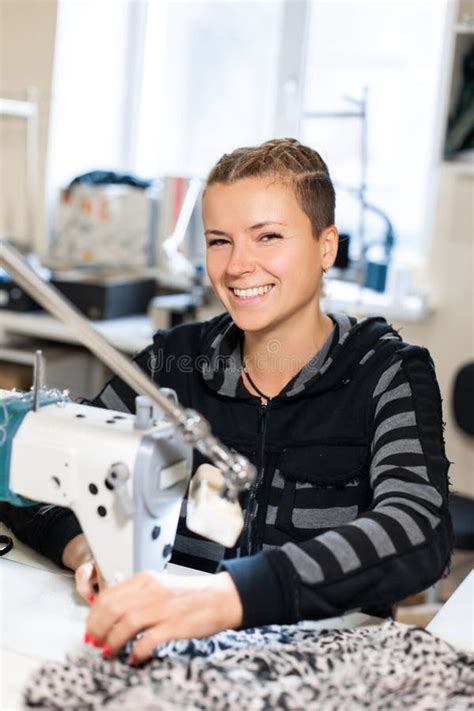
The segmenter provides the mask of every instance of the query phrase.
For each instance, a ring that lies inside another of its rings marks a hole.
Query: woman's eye
[[[212,239],[214,240],[209,240],[207,244],[208,247],[216,246],[220,246],[224,244],[228,244],[228,240],[220,239]]]
[[[261,240],[266,241],[273,241],[276,239],[281,239],[283,235],[276,233],[268,233],[263,235],[262,234]]]

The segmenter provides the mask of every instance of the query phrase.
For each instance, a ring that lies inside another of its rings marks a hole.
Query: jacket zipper
[[[251,488],[247,507],[244,520],[245,541],[240,555],[250,555],[253,553],[252,546],[252,540],[253,526],[257,513],[257,506],[256,499],[259,487],[264,477],[265,438],[268,412],[271,402],[270,397],[265,405],[262,401],[259,406],[259,416],[260,420],[259,433],[260,437],[259,458],[257,476]]]

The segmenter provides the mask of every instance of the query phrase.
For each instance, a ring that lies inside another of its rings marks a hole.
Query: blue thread
[[[0,501],[6,501],[16,506],[30,506],[38,503],[15,493],[9,487],[12,446],[14,438],[20,427],[24,418],[33,408],[34,393],[30,392],[17,396],[10,396],[0,401]],[[51,390],[40,393],[40,407],[56,403],[68,401],[67,396],[57,390]],[[32,476],[34,476],[34,465],[32,461]]]

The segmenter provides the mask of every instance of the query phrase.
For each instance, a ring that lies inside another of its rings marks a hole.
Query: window
[[[301,139],[319,150],[327,161],[337,186],[337,220],[340,228],[358,238],[360,216],[358,199],[345,188],[359,188],[361,181],[361,145],[362,119],[355,117],[313,117],[326,112],[357,114],[361,107],[351,100],[361,100],[367,87],[367,201],[382,209],[393,222],[398,244],[404,247],[422,248],[423,243],[430,175],[434,152],[434,136],[446,3],[438,0],[428,3],[424,0],[398,1],[322,1],[318,0],[311,3],[301,128]],[[379,216],[366,212],[366,239],[377,238],[385,230]]]
[[[58,9],[53,74],[53,86],[50,115],[48,162],[48,182],[50,195],[78,174],[98,168],[120,170],[124,168],[123,154],[124,136],[124,106],[126,95],[129,59],[127,55],[128,38],[130,30],[130,3],[124,2],[111,3],[107,0],[86,0],[80,3],[59,0]]]
[[[277,81],[279,66],[284,2],[255,0],[242,2],[225,0],[179,2],[163,0],[159,2],[149,2],[144,64],[143,88],[139,124],[136,170],[144,175],[204,175],[221,155],[239,146],[259,143],[273,135]]]

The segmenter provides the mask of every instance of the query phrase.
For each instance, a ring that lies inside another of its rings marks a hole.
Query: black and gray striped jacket
[[[152,346],[137,357],[137,363],[162,385],[175,389],[182,405],[196,409],[210,421],[213,431],[224,443],[249,457],[258,467],[257,481],[242,501],[245,512],[245,527],[236,549],[226,549],[188,531],[185,525],[185,502],[171,561],[211,572],[223,568],[231,574],[243,601],[245,626],[329,617],[350,610],[383,608],[434,583],[441,576],[449,560],[452,543],[451,525],[447,505],[449,464],[444,453],[441,401],[433,367],[427,350],[405,344],[383,318],[370,318],[358,323],[342,314],[334,314],[335,330],[322,349],[266,407],[246,390],[240,375],[242,333],[226,314],[204,323],[185,325],[157,333]],[[119,410],[134,410],[134,392],[114,378],[93,404]],[[62,525],[69,541],[75,530],[70,514],[56,513],[55,531]],[[195,468],[205,460],[195,453]]]

